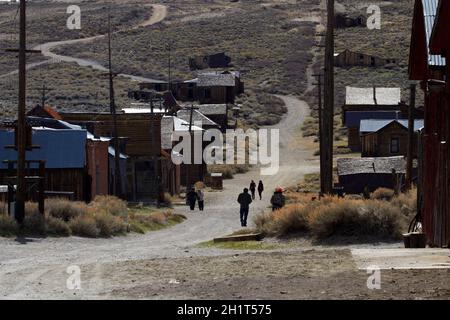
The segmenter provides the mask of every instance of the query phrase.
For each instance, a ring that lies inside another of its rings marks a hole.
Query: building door
[[[135,179],[136,185],[135,187],[137,199],[140,200],[150,199],[154,195],[157,193],[157,188],[155,170],[154,166],[152,161],[141,161],[135,163]]]

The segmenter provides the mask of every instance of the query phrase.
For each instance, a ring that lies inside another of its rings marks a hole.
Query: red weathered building
[[[409,67],[410,80],[416,80],[420,82],[425,97],[424,118],[424,127],[421,134],[420,144],[418,192],[418,210],[420,211],[424,230],[427,236],[429,245],[442,247],[450,245],[449,190],[449,173],[448,169],[449,161],[449,119],[450,113],[449,84],[445,82],[449,75],[449,71],[444,56],[448,53],[449,44],[446,33],[450,25],[450,14],[448,1],[441,1],[439,6],[439,0],[416,0],[415,4],[412,31]]]

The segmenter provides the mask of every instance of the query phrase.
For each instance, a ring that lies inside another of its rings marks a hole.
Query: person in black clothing
[[[253,200],[255,200],[256,187],[256,183],[252,180],[250,186],[251,195]]]
[[[237,201],[240,205],[240,214],[241,226],[246,228],[247,224],[247,219],[249,211],[250,204],[252,203],[252,198],[247,188],[243,189],[243,193],[239,194],[238,200]]]
[[[198,198],[198,196],[197,192],[195,192],[194,188],[191,188],[189,192],[187,193],[186,198],[187,203],[190,207],[190,210],[195,210],[195,205]]]
[[[262,194],[264,190],[264,186],[262,181],[260,179],[258,186],[258,192],[260,199],[261,201],[262,199]]]
[[[272,211],[275,211],[280,209],[284,207],[285,205],[286,199],[284,195],[283,194],[283,190],[281,187],[277,187],[270,201],[272,205]]]

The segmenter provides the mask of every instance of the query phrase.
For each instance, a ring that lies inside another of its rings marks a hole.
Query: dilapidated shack
[[[337,172],[339,180],[339,184],[347,194],[360,194],[367,190],[372,192],[381,187],[393,189],[397,188],[399,184],[401,185],[404,180],[406,172],[406,162],[404,157],[377,157],[375,158],[339,158],[337,161]]]

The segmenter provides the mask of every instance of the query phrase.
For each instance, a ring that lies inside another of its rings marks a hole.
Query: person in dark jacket
[[[190,210],[195,210],[195,205],[198,198],[198,195],[194,188],[191,188],[189,192],[187,193],[186,198],[187,203],[190,207]]]
[[[272,205],[272,210],[275,211],[280,209],[285,206],[285,197],[283,194],[283,189],[279,187],[277,187],[270,201]]]
[[[262,181],[260,179],[258,186],[258,192],[260,199],[261,201],[262,199],[262,194],[264,190],[264,186]]]
[[[252,180],[250,184],[250,188],[252,199],[255,200],[256,187],[256,183]]]
[[[250,204],[252,203],[252,198],[247,188],[243,189],[243,193],[239,194],[237,201],[240,205],[240,214],[241,226],[246,228],[247,224],[247,219],[249,211]]]

